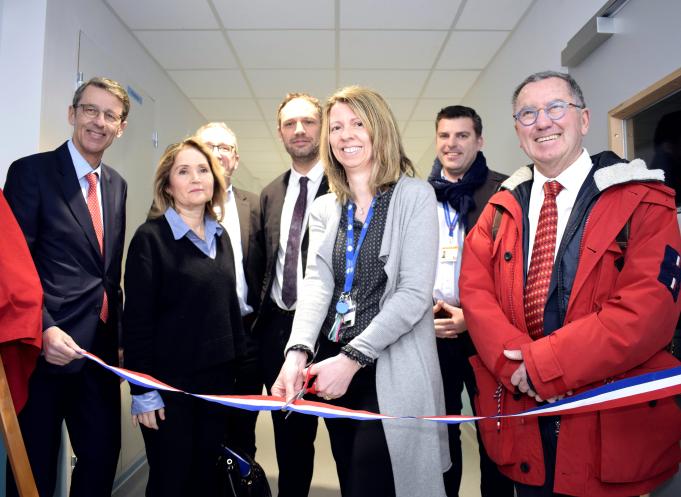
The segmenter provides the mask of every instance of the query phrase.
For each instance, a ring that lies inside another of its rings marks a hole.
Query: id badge
[[[342,315],[341,329],[348,328],[354,326],[355,322],[356,310],[356,304],[349,296],[342,300],[343,306],[342,305],[344,311]]]
[[[456,262],[458,258],[459,249],[458,245],[448,245],[442,247],[440,254],[440,262]]]

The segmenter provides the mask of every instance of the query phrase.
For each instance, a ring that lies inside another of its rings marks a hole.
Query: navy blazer
[[[106,340],[106,350],[94,350],[93,352],[115,357],[118,341],[118,327],[122,297],[120,285],[125,226],[125,207],[128,185],[114,169],[102,164],[101,192],[104,227],[104,257],[102,257],[92,222],[67,145],[66,142],[55,150],[22,158],[10,165],[5,186],[5,195],[24,233],[41,281],[44,294],[43,317],[43,330],[56,325],[70,335],[79,346],[87,350],[93,350],[103,294],[106,289],[109,305],[108,329],[113,336]],[[82,368],[84,361],[74,361],[65,367],[47,365],[52,372],[72,372]]]

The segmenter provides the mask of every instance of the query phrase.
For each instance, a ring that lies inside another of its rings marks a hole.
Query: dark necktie
[[[91,217],[102,257],[103,257],[103,227],[97,195],[97,183],[98,177],[96,172],[86,174],[86,180],[88,181],[87,202],[88,211]],[[103,297],[103,300],[99,318],[106,323],[108,318],[108,298],[105,290]]]
[[[529,335],[535,340],[544,336],[544,310],[553,268],[557,231],[557,216],[556,196],[564,187],[556,181],[547,181],[543,187],[545,196],[540,212],[532,252],[532,256],[527,275],[524,306],[526,323]]]
[[[307,201],[307,183],[309,179],[306,177],[300,177],[300,190],[294,208],[289,233],[286,250],[283,275],[282,298],[285,305],[289,308],[297,301],[297,271],[300,248],[301,248],[301,236]]]

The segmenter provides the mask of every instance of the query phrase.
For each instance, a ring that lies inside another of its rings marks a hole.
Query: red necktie
[[[558,181],[547,181],[543,187],[545,196],[540,212],[525,289],[525,315],[528,332],[531,337],[536,340],[544,335],[544,310],[553,268],[558,217],[557,212],[556,197],[563,187]]]
[[[88,181],[87,204],[102,256],[103,258],[103,225],[101,217],[97,195],[97,182],[98,178],[97,173],[92,172],[86,175],[86,180]],[[106,324],[108,317],[108,300],[106,291],[104,291],[102,306],[100,313],[100,319]]]

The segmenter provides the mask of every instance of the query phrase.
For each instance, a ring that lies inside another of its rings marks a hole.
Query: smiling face
[[[82,93],[78,107],[69,106],[68,117],[69,122],[74,128],[72,140],[75,147],[93,168],[98,166],[105,150],[111,145],[115,138],[120,137],[127,124],[126,121],[109,124],[104,117],[104,113],[109,112],[119,116],[123,113],[123,103],[111,93],[101,88],[94,86],[88,86]],[[101,111],[97,117],[91,118],[86,116],[80,105],[92,105]]]
[[[300,163],[306,165],[318,162],[321,123],[317,108],[310,102],[303,98],[293,98],[281,110],[278,130],[284,146],[294,163]]]
[[[329,113],[329,142],[332,153],[347,173],[359,171],[370,172],[372,165],[372,141],[365,126],[349,105],[340,102],[333,105]]]
[[[533,125],[525,126],[516,121],[515,128],[520,142],[520,146],[542,174],[550,178],[555,178],[575,161],[582,152],[582,141],[588,130],[589,124],[589,110],[577,108],[570,106],[563,117],[554,121],[548,118],[544,110],[539,111],[537,120]],[[514,113],[525,107],[539,109],[544,109],[549,103],[559,100],[577,104],[568,84],[564,80],[554,77],[527,84],[519,93],[514,109]]]
[[[442,165],[445,176],[449,181],[458,181],[469,170],[483,144],[482,137],[476,135],[473,120],[467,116],[453,119],[443,118],[438,122],[436,133],[436,145],[437,157]]]
[[[214,177],[208,159],[198,150],[192,147],[186,147],[177,153],[169,175],[166,191],[173,199],[176,212],[181,212],[195,209],[206,205],[213,197]]]

